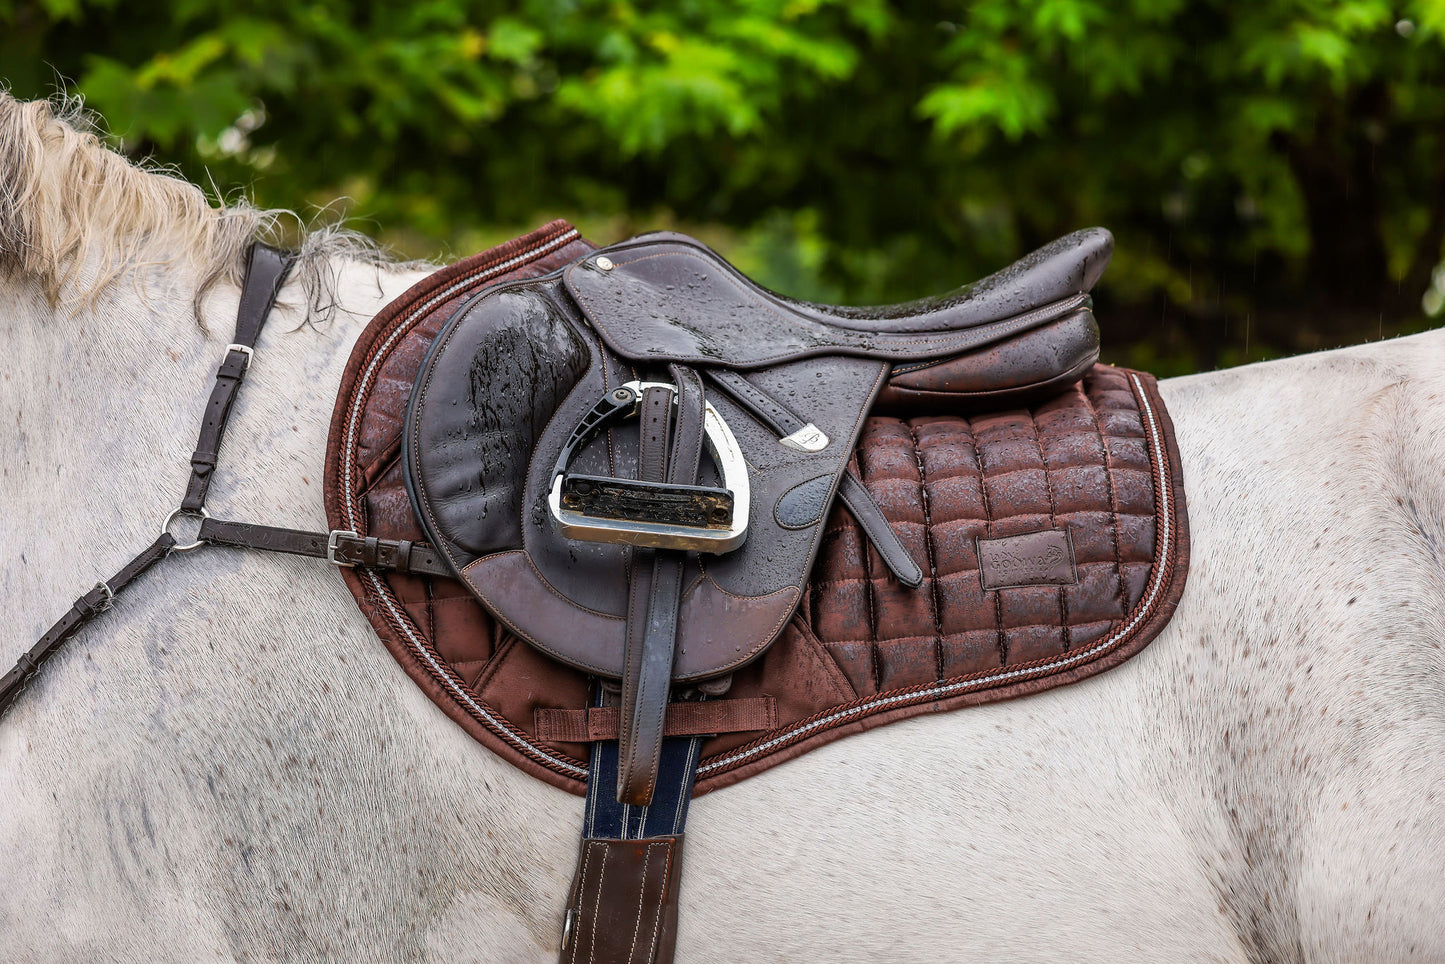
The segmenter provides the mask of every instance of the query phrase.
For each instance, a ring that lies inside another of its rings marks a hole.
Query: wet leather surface
[[[798,609],[763,657],[735,672],[730,697],[773,698],[779,725],[766,733],[728,733],[707,742],[697,791],[722,787],[848,733],[912,716],[1022,695],[1090,676],[1130,657],[1162,628],[1181,593],[1189,555],[1182,480],[1168,420],[1150,377],[1100,365],[1055,398],[1034,407],[979,414],[868,418],[852,462],[895,529],[926,570],[924,586],[908,591],[889,578],[850,516],[835,507],[822,526],[820,549]],[[499,627],[458,581],[344,571],[363,611],[405,671],[464,729],[504,758],[552,784],[580,793],[586,758],[582,744],[545,744],[532,733],[536,709],[584,707],[587,679]],[[332,525],[386,538],[421,538],[405,494],[398,448],[405,403],[425,351],[442,324],[433,311],[416,320],[404,336],[393,337],[408,311],[481,266],[519,259],[527,249],[566,242],[508,270],[546,274],[587,249],[554,224],[500,252],[487,252],[445,270],[382,314],[359,342],[341,388],[327,463],[327,506]],[[1077,557],[1077,585],[982,589],[975,537],[1001,537],[1052,528],[1067,528]],[[441,304],[454,310],[466,293]]]
[[[683,235],[660,232],[606,248],[607,268],[590,258],[564,270],[565,284],[605,343],[623,356],[653,362],[673,361],[702,366],[722,363],[744,370],[817,356],[842,354],[902,360],[942,357],[1003,341],[1075,310],[1108,263],[1113,237],[1098,227],[1064,237],[998,273],[945,296],[881,308],[847,308],[815,305],[783,298],[757,286],[700,243]]]

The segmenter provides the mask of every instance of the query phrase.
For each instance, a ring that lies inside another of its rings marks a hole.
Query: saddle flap
[[[757,285],[700,242],[676,233],[656,233],[606,248],[569,266],[562,274],[568,290],[608,348],[631,361],[660,364],[667,362],[748,370],[811,357],[849,355],[899,361],[942,358],[1006,340],[1080,308],[1109,260],[1113,237],[1097,227],[1068,235],[1038,250],[1008,268],[943,296],[886,307],[852,308],[819,305],[783,298]]]

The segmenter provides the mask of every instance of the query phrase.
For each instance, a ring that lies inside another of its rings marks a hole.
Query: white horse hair
[[[1445,335],[1437,333],[1164,382],[1184,461],[1195,552],[1187,589],[1173,624],[1137,658],[1094,679],[1035,697],[898,724],[846,739],[696,802],[688,831],[678,961],[1443,961],[1445,948]],[[504,764],[451,723],[392,662],[330,566],[314,561],[212,548],[167,560],[54,658],[0,723],[0,961],[554,961],[581,820],[580,801]],[[202,407],[235,316],[242,247],[275,216],[238,206],[214,211],[191,185],[132,167],[50,108],[0,95],[0,615],[4,669],[82,593],[149,543],[180,496]],[[339,375],[365,320],[424,273],[386,264],[331,235],[309,241],[310,273],[287,285],[236,408],[212,490],[212,510],[228,518],[323,530],[322,456]],[[310,304],[333,293],[340,309],[325,323],[306,324]]]

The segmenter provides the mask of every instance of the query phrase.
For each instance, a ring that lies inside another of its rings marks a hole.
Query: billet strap
[[[562,964],[665,964],[673,960],[676,937],[678,894],[685,823],[703,741],[701,737],[663,740],[652,802],[642,808],[617,802],[618,744],[610,741],[593,744],[579,859],[565,914],[560,960]]]
[[[869,491],[851,470],[846,470],[840,481],[837,496],[854,517],[886,566],[902,584],[910,588],[918,588],[922,583],[924,574],[921,568],[898,537]],[[815,429],[785,405],[738,372],[721,369],[707,369],[708,379],[782,440],[797,437]]]
[[[208,518],[202,521],[197,539],[211,545],[285,553],[325,559],[340,566],[382,569],[408,574],[455,577],[450,568],[435,549],[426,543],[361,536],[351,531],[314,532]]]
[[[27,682],[64,642],[76,635],[82,628],[111,607],[116,595],[169,554],[176,546],[176,539],[164,531],[156,540],[107,581],[100,583],[76,600],[70,610],[47,631],[31,649],[20,657],[15,667],[0,680],[0,715],[6,711]]]
[[[845,470],[840,479],[837,496],[854,518],[887,567],[903,586],[914,589],[922,585],[924,573],[907,548],[903,545],[896,532],[869,491],[851,470]]]
[[[218,452],[233,402],[251,362],[253,350],[288,273],[295,259],[295,255],[256,242],[250,248],[240,299],[234,336],[218,369],[213,389],[205,409],[197,445],[191,460],[191,473],[181,505],[182,511],[198,514],[203,507],[218,458]]]
[[[728,733],[772,730],[778,725],[777,701],[772,697],[673,702],[667,703],[663,733],[665,737],[704,736]],[[564,743],[586,743],[619,739],[620,714],[616,705],[578,709],[544,708],[533,711],[537,738],[545,742]]]

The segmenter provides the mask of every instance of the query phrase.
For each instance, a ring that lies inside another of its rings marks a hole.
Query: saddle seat
[[[1107,266],[1113,245],[1109,231],[1093,228],[1072,233],[1038,249],[1007,268],[945,294],[892,305],[865,307],[824,305],[788,298],[762,288],[686,236],[663,231],[639,237],[637,244],[670,240],[680,247],[660,263],[643,265],[650,283],[625,292],[637,302],[615,305],[610,312],[620,319],[600,331],[610,347],[626,355],[660,361],[719,355],[735,368],[756,367],[765,356],[798,358],[823,353],[870,353],[889,346],[912,344],[921,357],[897,362],[872,410],[898,416],[936,411],[982,411],[1040,400],[1078,379],[1098,360],[1099,334],[1091,312],[1078,310]],[[945,346],[910,337],[932,332],[963,334],[972,347],[950,357]],[[690,297],[678,301],[678,282],[695,258],[706,280],[686,279]],[[760,316],[773,324],[740,332],[737,318]],[[584,289],[586,277],[574,277],[568,284]],[[627,252],[631,242],[609,250]]]
[[[933,359],[1019,334],[1081,305],[1108,264],[1113,244],[1109,231],[1095,228],[1078,231],[1050,243],[1003,270],[939,296],[885,306],[859,307],[821,305],[780,296],[759,286],[695,239],[672,232],[655,232],[603,249],[597,258],[581,260],[563,271],[567,286],[610,349],[639,362],[693,362],[747,370],[819,355],[842,354],[901,359]],[[618,284],[609,275],[624,267],[626,283]]]

